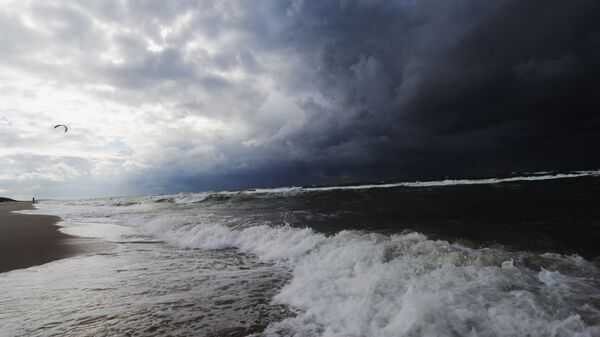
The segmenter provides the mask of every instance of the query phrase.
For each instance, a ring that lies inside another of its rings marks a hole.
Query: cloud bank
[[[522,170],[598,168],[594,144],[600,144],[599,85],[596,77],[600,72],[600,23],[595,17],[600,5],[594,0],[554,1],[407,1],[347,0],[325,1],[108,1],[20,1],[0,5],[0,28],[0,191],[17,196],[83,196],[150,193],[431,176],[481,174]],[[65,123],[71,128],[67,134],[52,129],[52,125]]]

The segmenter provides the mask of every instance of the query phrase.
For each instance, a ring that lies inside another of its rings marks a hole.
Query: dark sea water
[[[295,187],[238,191],[60,201],[50,200],[39,203],[34,213],[59,215],[64,219],[61,230],[69,234],[93,237],[117,243],[114,251],[71,258],[36,267],[0,274],[0,335],[17,336],[112,336],[116,335],[237,336],[600,336],[600,175],[597,171],[561,173],[544,173],[505,177],[335,187]]]

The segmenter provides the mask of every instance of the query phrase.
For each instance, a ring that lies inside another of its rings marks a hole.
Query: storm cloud
[[[0,157],[0,192],[7,194],[60,196],[147,193],[210,189],[502,173],[528,170],[587,169],[600,167],[594,144],[600,144],[599,85],[596,78],[600,71],[600,3],[592,0],[556,1],[384,1],[370,0],[302,1],[121,1],[72,1],[16,2],[2,5],[0,12]],[[52,124],[67,123],[71,130],[65,135],[51,132]]]

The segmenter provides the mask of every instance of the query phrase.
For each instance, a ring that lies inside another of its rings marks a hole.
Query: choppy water
[[[196,336],[471,336],[600,336],[600,206],[600,178],[597,172],[577,172],[566,174],[536,174],[520,177],[317,188],[295,188],[41,202],[35,213],[61,215],[64,233],[96,237],[119,243],[116,251],[61,260],[41,266],[0,274],[0,335],[80,336],[149,335]]]

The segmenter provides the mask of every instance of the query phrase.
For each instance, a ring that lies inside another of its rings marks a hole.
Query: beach
[[[47,263],[56,260],[109,248],[107,244],[91,239],[71,236],[60,232],[57,223],[61,219],[57,216],[45,215],[30,215],[13,213],[13,211],[28,210],[33,209],[32,202],[7,202],[0,204],[0,273]]]

